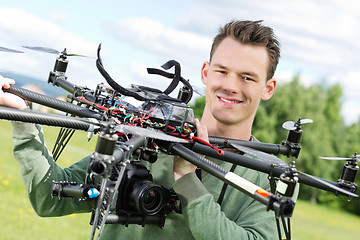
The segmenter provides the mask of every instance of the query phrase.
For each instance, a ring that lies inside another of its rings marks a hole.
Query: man
[[[214,40],[210,55],[210,61],[203,64],[201,72],[202,81],[206,86],[206,104],[201,122],[197,121],[198,135],[205,140],[207,135],[245,140],[253,140],[251,130],[256,111],[260,101],[270,99],[276,89],[276,81],[272,78],[280,56],[279,44],[270,28],[262,25],[260,21],[233,21],[224,26]],[[267,211],[265,206],[230,186],[224,191],[223,182],[203,171],[200,180],[195,173],[196,167],[180,158],[169,160],[169,156],[161,155],[155,163],[146,165],[152,174],[156,183],[173,188],[178,195],[182,205],[182,214],[168,213],[163,230],[153,225],[140,226],[136,225],[125,226],[113,224],[106,225],[101,236],[101,239],[263,239],[278,239],[273,211]],[[34,209],[41,216],[58,216],[73,213],[91,211],[92,203],[69,199],[50,198],[51,181],[73,181],[79,184],[84,182],[89,158],[85,158],[65,169],[61,169],[53,160],[51,155],[44,146],[40,127],[32,124],[14,123],[14,156],[20,164],[25,186]],[[225,169],[231,169],[237,174],[263,188],[270,188],[266,175],[250,169],[211,159]],[[0,104],[17,108],[25,108],[25,102],[3,92],[0,96]],[[14,83],[8,79],[0,78],[0,85],[5,88]]]

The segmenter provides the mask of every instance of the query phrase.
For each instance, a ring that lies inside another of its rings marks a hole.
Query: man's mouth
[[[220,100],[226,103],[233,104],[241,103],[241,101],[235,100],[226,99],[221,97],[218,97]]]

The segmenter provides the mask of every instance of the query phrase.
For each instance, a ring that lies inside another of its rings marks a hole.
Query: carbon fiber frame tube
[[[83,94],[81,90],[82,90],[82,87],[77,88],[77,86],[68,81],[62,77],[57,77],[54,75],[51,77],[50,77],[48,82],[52,83],[54,85],[62,88],[68,92],[72,94],[76,97],[80,96],[84,96],[86,100],[90,101],[91,102],[95,102],[96,99],[95,98],[92,94]]]
[[[174,154],[179,156],[199,167],[205,171],[208,172],[218,178],[224,181],[226,173],[229,172],[218,165],[201,156],[194,152],[190,150],[184,146],[180,144],[172,144],[171,146],[171,150]]]
[[[238,144],[242,146],[248,147],[268,153],[278,155],[278,154],[294,156],[298,154],[298,150],[294,149],[290,149],[287,145],[276,144],[257,142],[240,140],[232,139],[227,139],[215,137],[209,137],[210,143],[224,146],[225,147],[230,147],[232,142],[233,143]]]
[[[93,129],[93,125],[73,117],[64,116],[52,114],[41,113],[37,112],[27,111],[16,109],[0,107],[0,119],[24,122],[33,123],[50,126],[70,128],[73,129],[86,131],[90,131]],[[93,121],[89,119],[84,119],[90,122]]]
[[[64,79],[54,77],[54,79],[48,79],[52,81],[49,81],[54,85],[62,88],[70,93],[74,94],[75,89],[75,85]]]
[[[53,98],[49,97],[45,95],[41,94],[25,89],[14,86],[10,86],[10,88],[8,89],[3,89],[4,92],[8,92],[16,95],[26,100],[30,101],[59,110],[65,112],[81,117],[87,117],[94,118],[100,120],[102,119],[102,114],[91,110],[86,108],[81,107],[70,103]]]

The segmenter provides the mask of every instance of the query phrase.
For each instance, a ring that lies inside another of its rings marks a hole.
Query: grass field
[[[0,121],[0,129],[1,133],[0,138],[0,214],[0,240],[13,240],[34,239],[39,240],[90,239],[91,226],[89,224],[90,214],[70,215],[70,216],[55,218],[40,218],[34,212],[29,202],[20,176],[18,163],[13,158],[12,153],[11,124],[5,121]],[[291,225],[292,229],[292,239],[297,240],[307,240],[311,239],[322,240],[358,239],[360,235],[360,217],[322,206],[313,205],[299,200],[296,205]],[[96,141],[96,137],[89,142],[86,141],[86,133],[82,132],[77,132],[70,142],[66,150],[62,155],[59,161],[59,165],[66,166],[87,155],[92,153],[95,147]],[[58,129],[46,127],[44,131],[46,136],[47,144],[51,150],[55,141]]]

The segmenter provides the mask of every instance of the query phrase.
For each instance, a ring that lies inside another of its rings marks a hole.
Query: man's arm
[[[51,196],[53,181],[63,181],[74,182],[78,184],[84,183],[86,175],[86,168],[88,164],[89,158],[86,158],[74,164],[68,168],[63,169],[55,163],[51,153],[48,150],[45,144],[42,129],[40,126],[28,123],[19,123],[13,122],[13,134],[14,146],[13,153],[20,166],[20,172],[31,203],[37,214],[41,216],[58,216],[70,214],[78,212],[88,212],[91,210],[92,202],[79,201],[78,199],[73,199],[65,198],[59,199]]]
[[[44,137],[40,126],[34,124],[13,122],[13,133],[14,147],[13,151],[15,159],[20,163],[20,170],[25,187],[35,211],[41,216],[55,216],[64,215],[76,212],[90,211],[90,203],[81,203],[77,200],[51,198],[52,181],[65,181],[83,183],[85,179],[85,172],[88,160],[80,161],[69,168],[63,169],[56,164],[46,146],[44,141]],[[14,80],[0,76],[0,106],[18,109],[24,109],[28,106],[23,99],[13,94],[5,92],[1,89],[8,89],[11,85],[16,84]]]
[[[173,187],[179,196],[182,204],[182,208],[185,220],[195,239],[277,239],[277,229],[275,223],[274,213],[266,210],[266,206],[246,195],[234,188],[228,187],[221,207],[213,196],[217,197],[223,183],[214,177],[210,176],[205,176],[202,183],[195,174],[191,173],[186,175],[174,183]],[[245,178],[249,178],[257,184],[264,186],[266,178],[261,181],[258,174],[251,170],[245,170]]]

